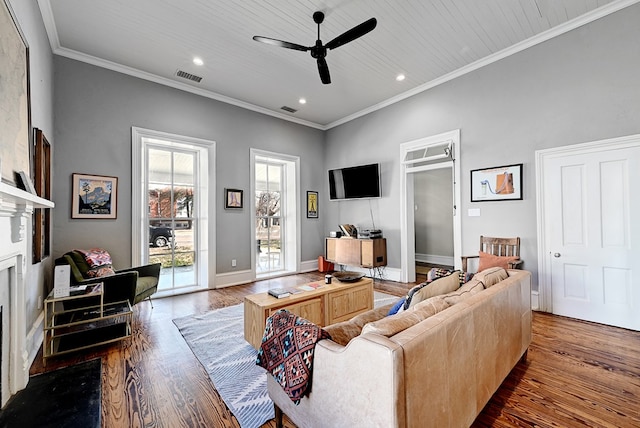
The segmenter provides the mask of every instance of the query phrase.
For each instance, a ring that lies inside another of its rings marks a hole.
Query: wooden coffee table
[[[272,314],[281,309],[285,309],[314,323],[324,327],[332,324],[350,319],[356,315],[373,308],[374,299],[373,290],[373,280],[369,278],[363,278],[354,282],[339,282],[333,278],[332,284],[324,284],[323,280],[304,285],[317,286],[319,287],[311,291],[303,291],[281,299],[270,296],[267,292],[246,296],[244,302],[244,339],[257,349],[260,347],[267,319]]]

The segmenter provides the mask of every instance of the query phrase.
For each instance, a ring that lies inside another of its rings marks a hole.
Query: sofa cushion
[[[441,297],[450,305],[454,305],[479,292],[485,289],[484,284],[474,276],[474,278],[464,285],[457,290],[456,290]]]
[[[351,339],[361,334],[363,326],[369,322],[375,321],[385,317],[392,305],[391,303],[365,312],[356,316],[349,320],[330,325],[323,329],[330,334],[333,341],[343,346],[347,345]]]
[[[405,308],[411,308],[422,301],[435,296],[446,294],[459,288],[460,284],[459,272],[456,271],[447,276],[439,278],[416,291],[413,295],[409,302],[405,302]]]
[[[498,256],[487,253],[480,251],[479,254],[479,263],[478,270],[479,272],[491,267],[501,267],[505,269],[509,269],[508,263],[518,261],[520,257],[514,256]]]
[[[508,274],[504,268],[498,267],[493,267],[484,270],[474,275],[474,279],[478,279],[483,283],[485,288],[488,288],[498,283],[499,282],[508,278]]]
[[[389,337],[394,335],[449,307],[450,305],[443,300],[442,296],[435,296],[425,301],[421,302],[420,307],[413,308],[404,311],[398,314],[386,317],[377,321],[367,323],[362,329],[362,334],[369,333],[374,333]]]

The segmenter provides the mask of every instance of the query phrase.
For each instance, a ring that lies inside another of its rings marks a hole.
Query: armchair
[[[508,238],[501,238],[480,236],[480,252],[493,256],[505,257],[510,259],[504,259],[503,263],[506,263],[505,268],[512,269],[522,269],[524,261],[520,259],[520,237]],[[468,259],[473,258],[480,258],[481,254],[477,255],[469,256],[462,256],[462,271],[467,272]]]
[[[55,265],[71,265],[71,285],[86,285],[100,282],[104,283],[104,302],[111,302],[128,300],[132,306],[147,298],[151,301],[151,297],[157,290],[161,266],[160,263],[114,271],[111,275],[91,277],[89,273],[92,269],[83,251],[73,250],[55,260]],[[102,250],[108,258],[110,263],[110,257],[106,251]]]

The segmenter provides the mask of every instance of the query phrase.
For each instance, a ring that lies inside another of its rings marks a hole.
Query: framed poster
[[[82,174],[73,173],[72,178],[72,213],[71,217],[77,219],[115,219],[117,216],[117,177]]]
[[[471,170],[471,202],[511,200],[522,200],[522,170],[523,164],[516,164],[482,169]]]
[[[225,209],[243,209],[243,191],[239,189],[225,189]]]
[[[307,191],[307,218],[318,218],[318,191]]]
[[[0,50],[3,54],[0,63],[0,78],[2,94],[0,98],[0,130],[0,157],[2,161],[1,180],[14,185],[18,185],[16,174],[23,171],[29,177],[31,169],[30,139],[31,133],[30,89],[29,80],[29,52],[27,44],[8,1],[2,0],[0,4]]]

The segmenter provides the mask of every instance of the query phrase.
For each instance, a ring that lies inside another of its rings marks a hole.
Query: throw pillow
[[[100,266],[89,269],[86,273],[86,278],[91,278],[109,276],[115,275],[115,272],[111,265],[103,265],[105,266]]]
[[[443,296],[445,302],[452,306],[481,291],[485,289],[485,288],[482,282],[474,278],[466,284],[455,291]]]
[[[389,311],[387,315],[395,315],[404,304],[405,302],[405,298],[401,298],[396,304],[395,303]]]
[[[422,305],[418,308],[407,310],[399,314],[387,317],[375,322],[371,322],[365,325],[362,330],[362,334],[369,333],[374,333],[390,337],[424,320],[449,307],[447,303],[442,300],[441,296],[435,296],[432,304],[426,304]]]
[[[506,270],[500,267],[493,267],[484,270],[478,273],[474,277],[474,279],[478,279],[480,281],[484,284],[485,288],[488,288],[494,285],[503,280],[508,278],[508,274]]]
[[[420,302],[435,296],[446,294],[460,288],[460,278],[457,271],[448,276],[440,278],[416,291],[413,295],[408,305],[405,302],[405,307],[411,308]]]
[[[478,273],[488,268],[493,267],[501,267],[504,269],[508,269],[508,263],[514,261],[518,261],[520,257],[514,256],[497,256],[487,253],[480,251],[479,254],[479,260]]]

